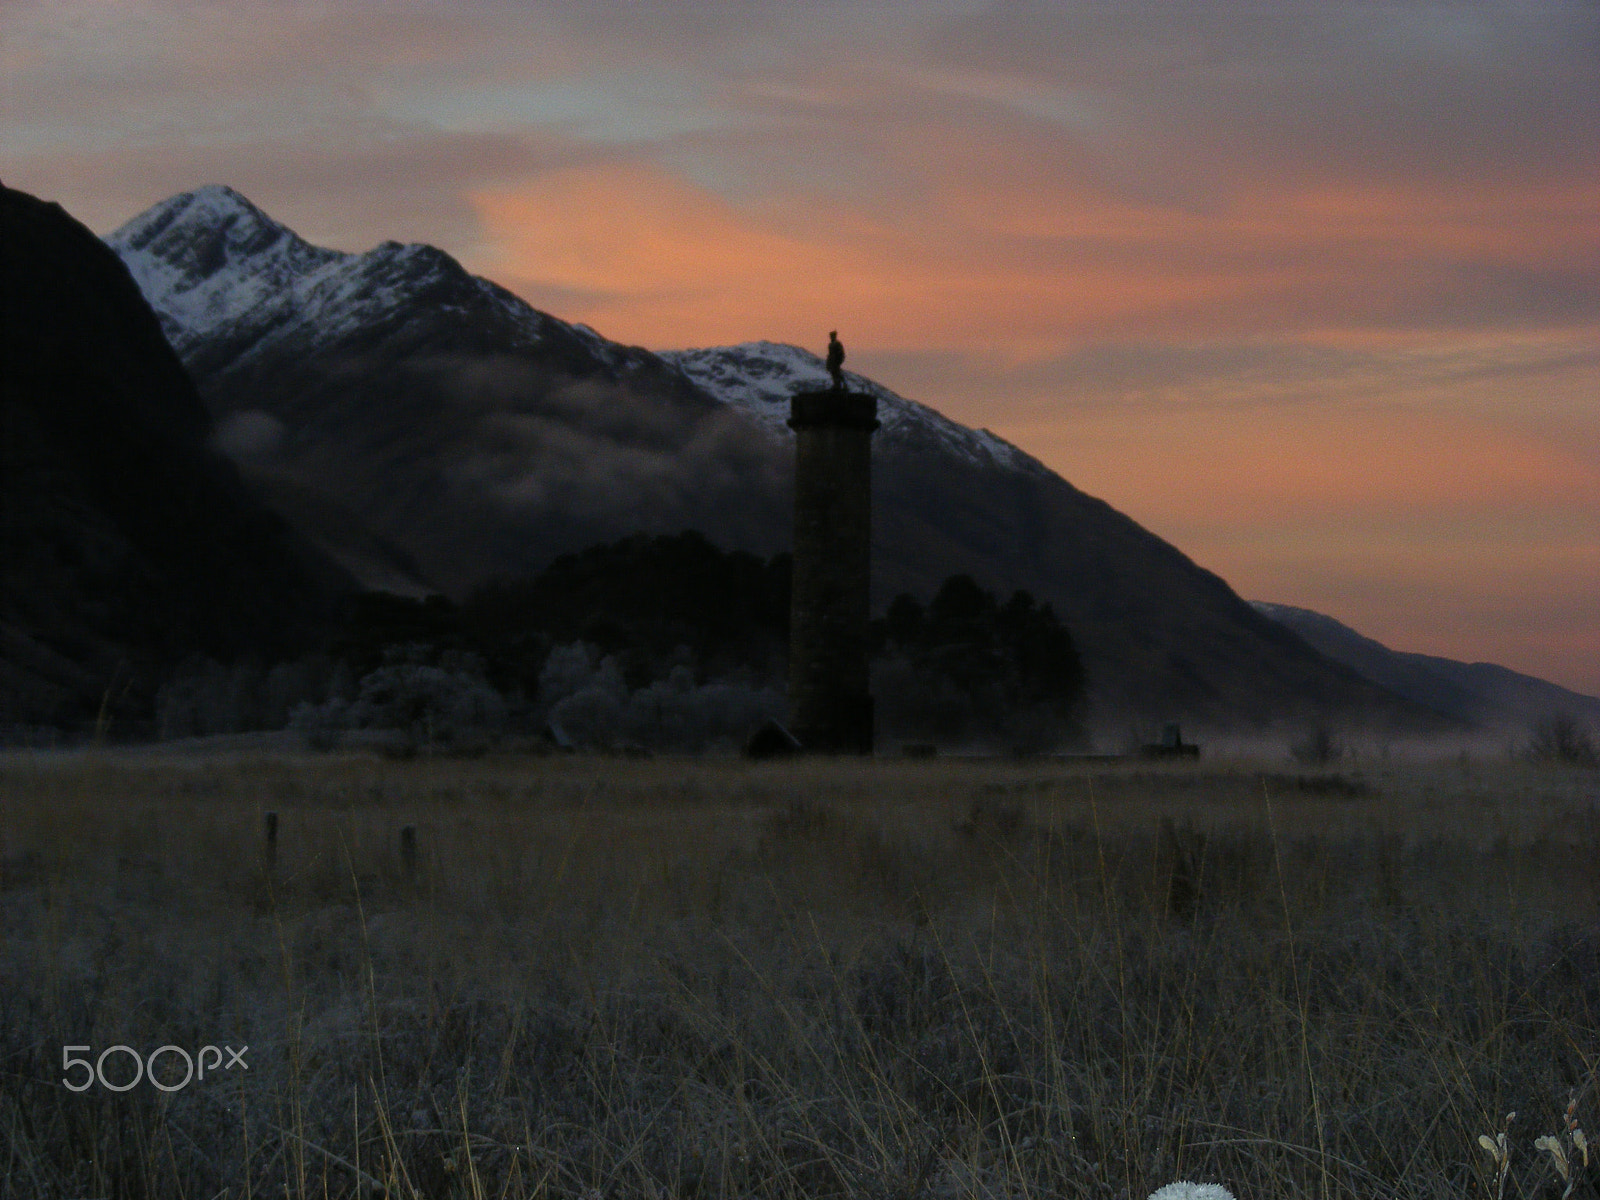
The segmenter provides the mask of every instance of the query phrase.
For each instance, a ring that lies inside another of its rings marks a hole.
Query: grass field
[[[1541,769],[1500,759],[1373,763],[1311,774],[1276,760],[1153,768],[941,761],[747,763],[582,758],[407,762],[347,758],[59,754],[0,758],[0,1197],[1142,1197],[1181,1177],[1226,1183],[1241,1200],[1561,1196],[1564,1186],[1539,1135],[1561,1133],[1570,1099],[1575,1121],[1600,1127],[1600,771]],[[247,1067],[184,1076],[176,1050],[124,1093],[64,1062],[64,1046],[119,1085],[161,1046],[248,1048]],[[1575,1196],[1592,1196],[1600,1162],[1587,1174],[1568,1135]],[[1506,1132],[1506,1177],[1477,1138]],[[276,814],[277,843],[269,861],[264,829]]]

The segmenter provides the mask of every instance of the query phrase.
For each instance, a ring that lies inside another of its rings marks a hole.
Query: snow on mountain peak
[[[660,357],[678,367],[695,384],[777,435],[788,436],[789,398],[798,391],[827,388],[831,382],[823,359],[799,346],[757,340],[732,346],[661,352]],[[881,442],[936,441],[952,452],[979,464],[1015,468],[1034,461],[987,430],[974,430],[955,423],[929,407],[902,397],[864,376],[846,370],[847,386],[877,398]]]
[[[223,260],[257,255],[284,239],[305,246],[296,235],[270,218],[233,189],[219,185],[210,185],[169,198],[129,221],[106,239],[115,249],[162,254],[171,259],[179,247],[190,248],[190,268],[208,272],[218,269]]]
[[[126,264],[162,322],[166,335],[180,354],[249,313],[283,308],[294,282],[345,256],[311,245],[270,218],[239,193],[225,186],[211,185],[168,198],[130,221],[105,239]]]
[[[360,255],[310,245],[231,188],[213,185],[173,196],[132,220],[105,239],[124,261],[162,321],[165,332],[180,355],[209,340],[235,333],[256,338],[258,348],[313,328],[322,336],[354,329],[387,313],[426,282],[444,275],[467,276],[452,258],[432,246],[388,241]],[[536,316],[523,322],[532,332],[538,324]]]

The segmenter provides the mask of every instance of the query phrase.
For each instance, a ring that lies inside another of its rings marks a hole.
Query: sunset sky
[[[837,326],[856,369],[965,423],[994,430],[1219,573],[1244,596],[1317,608],[1396,648],[1499,663],[1600,695],[1600,3],[962,3],[691,0],[478,3],[0,0],[0,181],[54,200],[102,234],[168,194],[225,182],[314,242],[360,251],[386,239],[431,242],[542,308],[619,340],[663,350],[770,338],[820,350]]]

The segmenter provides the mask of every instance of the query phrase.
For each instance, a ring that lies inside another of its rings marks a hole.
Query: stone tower
[[[808,751],[871,754],[874,744],[873,704],[868,683],[867,625],[869,612],[871,476],[870,437],[878,427],[875,397],[838,388],[793,395],[789,424],[796,432],[795,503],[788,695],[792,730]]]

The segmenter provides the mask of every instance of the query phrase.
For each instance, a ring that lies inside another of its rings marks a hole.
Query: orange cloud
[[[1023,248],[963,239],[926,217],[894,222],[859,211],[800,201],[749,212],[653,167],[607,164],[550,172],[513,188],[474,191],[470,199],[484,226],[486,251],[473,267],[522,290],[537,303],[542,295],[574,297],[563,312],[624,340],[665,347],[767,338],[813,340],[818,319],[850,328],[858,344],[883,349],[937,345],[976,352],[1031,355],[1053,353],[1112,321],[1219,303],[1249,285],[1223,272],[1138,270],[1118,261],[1063,263],[1059,252],[1029,259]]]
[[[471,193],[490,247],[473,266],[531,294],[579,298],[578,318],[624,340],[668,347],[771,337],[810,339],[818,319],[849,325],[861,349],[941,348],[1023,359],[1054,355],[1093,341],[1278,335],[1357,347],[1457,330],[1537,325],[1594,330],[1599,323],[1590,294],[1600,279],[1600,181],[1584,185],[1514,184],[1463,194],[1441,186],[1266,184],[1200,205],[1123,195],[1060,169],[1018,165],[1027,141],[953,150],[931,130],[912,126],[895,152],[899,173],[924,181],[914,203],[892,190],[860,201],[792,191],[735,203],[652,164],[615,162],[546,173],[511,186]]]
[[[1456,414],[1445,425],[1436,414],[1380,408],[1364,411],[1310,404],[1279,409],[1114,409],[1087,416],[997,430],[1049,462],[1077,485],[1094,494],[1115,497],[1117,505],[1185,547],[1229,536],[1228,531],[1314,527],[1322,540],[1341,522],[1355,530],[1377,522],[1437,528],[1457,523],[1525,528],[1565,512],[1600,512],[1600,464],[1578,452],[1508,427]],[[1600,528],[1589,532],[1600,546]]]
[[[470,198],[484,226],[488,262],[476,265],[535,299],[550,294],[571,296],[561,315],[593,325],[614,338],[656,346],[703,345],[765,337],[815,341],[818,324],[833,321],[886,337],[890,331],[871,306],[884,287],[884,272],[847,247],[798,238],[752,219],[721,199],[649,166],[605,164],[550,172],[517,187],[474,192]]]

